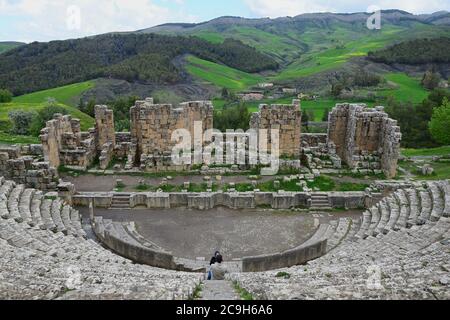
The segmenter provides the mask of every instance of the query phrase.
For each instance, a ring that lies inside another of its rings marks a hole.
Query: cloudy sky
[[[0,41],[14,40],[27,42],[74,38],[115,31],[129,31],[141,29],[169,22],[200,22],[224,15],[242,16],[251,18],[266,17],[294,16],[302,13],[317,12],[356,12],[366,11],[369,6],[376,5],[383,9],[400,9],[415,13],[430,13],[442,10],[450,10],[450,0],[318,0],[314,1],[308,0],[193,0],[0,0]]]

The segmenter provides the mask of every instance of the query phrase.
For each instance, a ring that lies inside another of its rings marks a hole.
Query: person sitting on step
[[[217,256],[221,255],[220,254],[219,250],[218,252],[217,250],[212,258],[211,257],[210,264],[210,268],[208,272],[207,280],[212,280],[212,277],[211,266],[215,264],[216,262]]]
[[[216,258],[216,262],[215,264],[211,266],[212,280],[225,280],[225,274],[228,272],[222,263],[223,261],[223,257],[219,254]]]

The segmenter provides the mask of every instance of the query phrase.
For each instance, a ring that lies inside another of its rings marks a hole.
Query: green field
[[[186,69],[190,74],[207,82],[215,85],[220,88],[227,88],[233,91],[240,91],[257,84],[263,80],[262,76],[244,72],[222,65],[197,58],[198,57],[191,56],[187,57],[187,63]]]
[[[428,96],[429,92],[422,87],[419,79],[414,79],[403,73],[392,73],[384,75],[385,79],[395,84],[397,87],[396,89],[384,90],[380,92],[387,97],[392,96],[396,99],[400,101],[410,101],[414,103],[419,103],[423,101]]]
[[[420,156],[441,156],[450,155],[450,146],[444,146],[442,147],[426,149],[403,149],[402,151],[402,155],[409,157]]]
[[[59,102],[71,106],[75,106],[78,104],[80,95],[84,92],[94,87],[95,83],[92,81],[86,81],[61,87],[40,91],[20,96],[13,98],[13,101],[17,103],[41,103],[45,102],[47,98],[54,98]]]
[[[10,111],[18,110],[31,111],[37,111],[45,107],[45,103],[23,103],[13,102],[11,103],[6,103],[0,104],[0,124],[4,131],[9,125],[10,121],[8,115]],[[61,104],[58,105],[66,109],[69,114],[76,118],[80,119],[81,123],[81,130],[86,131],[94,126],[94,119],[88,115],[73,107]],[[11,136],[8,132],[0,131],[0,143],[35,143],[38,141],[38,137],[20,136]]]

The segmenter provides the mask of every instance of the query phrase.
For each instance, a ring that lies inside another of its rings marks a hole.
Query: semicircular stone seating
[[[236,281],[256,298],[265,299],[450,299],[450,181],[418,183],[416,188],[398,190],[365,212],[360,222],[349,219],[342,219],[333,225],[322,227],[323,231],[318,236],[323,239],[328,239],[328,253],[320,258],[301,266],[259,273],[234,273],[228,277]]]
[[[0,299],[185,299],[191,296],[196,286],[200,283],[202,275],[191,273],[169,271],[142,265],[138,265],[111,252],[92,239],[87,239],[85,231],[83,230],[79,213],[57,197],[45,195],[40,191],[29,189],[0,177]]]

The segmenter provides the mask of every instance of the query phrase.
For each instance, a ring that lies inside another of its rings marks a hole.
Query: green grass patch
[[[233,284],[234,288],[238,294],[241,298],[242,300],[249,301],[254,300],[254,299],[251,293],[250,293],[245,289],[241,287],[237,281],[234,281]]]
[[[278,272],[275,277],[278,278],[290,279],[291,277],[291,275],[289,273],[285,272]]]
[[[313,182],[307,182],[307,184],[308,188],[312,189],[317,188],[321,191],[334,191],[336,187],[336,183],[330,178],[325,176],[322,176],[315,178]]]
[[[339,183],[336,189],[336,191],[341,191],[346,192],[353,191],[357,192],[358,191],[365,191],[371,185],[365,184],[355,183],[341,182],[343,183]]]
[[[196,300],[200,299],[201,295],[201,293],[203,289],[201,284],[197,284],[193,291],[193,292],[190,298],[188,299],[191,300]]]
[[[442,147],[426,149],[403,149],[401,154],[407,157],[422,156],[441,156],[450,155],[450,146],[444,146]]]
[[[400,101],[410,101],[414,103],[419,103],[426,99],[429,94],[429,92],[422,87],[420,79],[411,78],[407,75],[403,73],[391,73],[384,76],[387,80],[395,84],[398,87],[395,89],[382,90],[378,92],[383,94],[387,97],[391,96]]]
[[[210,83],[220,88],[227,88],[234,91],[240,91],[252,86],[262,81],[263,78],[259,75],[251,74],[219,64],[197,58],[193,56],[188,56],[187,61],[186,70],[192,75],[200,79]]]
[[[13,101],[19,103],[42,103],[46,102],[47,98],[55,98],[58,102],[74,107],[78,104],[79,98],[83,92],[93,88],[96,84],[92,81],[87,81],[85,82],[77,83],[69,85],[46,90],[36,92],[28,94],[13,98]]]
[[[7,144],[37,144],[41,143],[39,137],[29,136],[12,135],[8,133],[0,131],[0,143]]]

